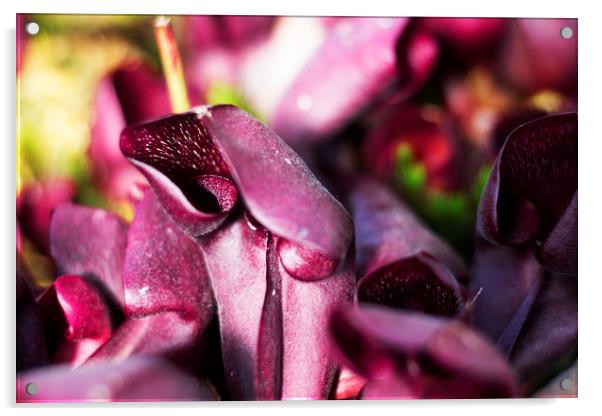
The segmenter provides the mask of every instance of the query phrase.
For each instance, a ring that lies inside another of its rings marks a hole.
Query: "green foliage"
[[[472,250],[476,213],[482,190],[490,174],[490,166],[483,166],[475,177],[472,185],[468,190],[452,192],[428,188],[428,173],[424,165],[415,159],[411,146],[405,142],[399,146],[396,154],[394,176],[394,185],[417,213],[435,232],[439,234],[468,258]]]

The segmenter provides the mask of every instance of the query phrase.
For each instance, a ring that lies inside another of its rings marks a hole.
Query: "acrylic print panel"
[[[576,19],[211,16],[135,16],[17,15],[18,130],[16,372],[18,402],[392,399],[550,397],[577,396],[577,23]]]

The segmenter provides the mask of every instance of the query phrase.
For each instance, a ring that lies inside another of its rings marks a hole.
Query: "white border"
[[[579,21],[579,125],[580,133],[579,160],[580,203],[579,220],[580,228],[579,337],[579,399],[450,402],[444,401],[389,403],[380,404],[363,402],[333,403],[295,403],[277,404],[223,403],[216,405],[191,404],[174,406],[163,404],[147,406],[142,410],[133,404],[126,407],[130,414],[163,415],[166,411],[186,414],[237,413],[248,410],[251,414],[286,414],[329,413],[362,414],[374,408],[381,414],[397,414],[415,412],[422,414],[503,415],[510,413],[536,412],[548,415],[563,415],[598,408],[600,379],[602,375],[600,364],[600,309],[602,292],[600,271],[601,221],[600,188],[602,147],[601,120],[602,105],[600,40],[602,36],[600,17],[590,2],[562,1],[529,2],[522,0],[507,0],[496,2],[467,0],[439,1],[424,0],[412,1],[372,0],[352,3],[305,0],[293,2],[260,0],[248,1],[207,0],[192,2],[188,0],[105,0],[97,2],[21,0],[2,2],[2,58],[0,67],[3,96],[0,100],[2,124],[5,128],[5,136],[2,142],[2,178],[0,192],[3,197],[1,221],[2,246],[0,250],[4,286],[2,307],[4,336],[0,344],[3,373],[0,377],[2,404],[9,407],[14,403],[14,271],[15,116],[14,55],[15,12],[188,14],[372,15],[431,16],[577,17]],[[42,408],[24,407],[15,408],[13,404],[8,413],[28,414],[42,412],[46,415],[94,415],[125,411],[115,406],[72,406],[65,408],[50,405]]]

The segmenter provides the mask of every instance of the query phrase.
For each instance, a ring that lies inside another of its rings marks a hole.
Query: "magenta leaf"
[[[122,155],[119,148],[119,133],[128,125],[171,113],[165,84],[144,65],[129,65],[113,72],[101,81],[96,92],[94,117],[91,130],[91,140],[88,152],[92,166],[92,171],[95,182],[109,195],[121,199],[128,197],[134,186],[139,182],[144,182],[144,178]]]
[[[303,140],[316,140],[327,135],[337,129],[366,106],[372,100],[394,82],[398,73],[396,49],[399,39],[406,33],[409,20],[405,18],[344,18],[338,20],[333,24],[321,46],[317,49],[281,98],[270,120],[270,126],[289,143],[297,143]],[[420,64],[420,55],[414,51],[412,64]],[[427,54],[431,53],[429,44]]]
[[[133,353],[150,352],[172,355],[181,350],[188,352],[199,343],[215,313],[215,305],[200,246],[189,236],[180,230],[163,210],[152,192],[148,190],[142,200],[137,204],[135,217],[130,226],[127,249],[121,276],[123,287],[127,320],[94,358],[110,356],[116,359],[122,359]]]
[[[326,256],[340,264],[345,257],[352,238],[352,225],[351,220],[340,203],[320,183],[300,157],[273,132],[243,111],[231,106],[215,106],[203,118],[206,124],[208,133],[217,138],[216,142],[229,164],[231,175],[237,185],[246,206],[253,217],[271,231],[290,242],[302,245],[304,249],[299,251],[310,262],[315,263],[321,273],[317,277],[324,277],[324,260],[321,256],[315,261],[319,254]],[[316,250],[321,253],[315,253],[311,250]]]
[[[474,325],[498,345],[499,350],[507,356],[511,364],[518,374],[523,392],[527,394],[544,383],[569,364],[575,358],[577,343],[577,281],[570,276],[546,272],[536,260],[530,247],[499,247],[480,241],[474,260],[471,284],[473,291],[479,291],[479,295],[474,303]]]
[[[53,356],[53,361],[69,361],[72,365],[77,366],[84,362],[87,358],[111,336],[116,317],[112,316],[110,307],[101,290],[95,284],[78,275],[64,275],[57,278],[50,287],[43,293],[38,302],[44,321],[45,329],[48,335],[48,340],[52,343],[49,347]]]
[[[577,117],[575,112],[544,117],[522,125],[509,135],[495,162],[491,176],[482,194],[478,215],[477,230],[489,241],[506,245],[533,244],[536,248],[536,255],[546,269],[563,273],[576,274],[577,241],[576,237],[577,193]]]
[[[330,326],[335,353],[340,361],[368,379],[366,386],[362,393],[363,399],[422,398],[460,398],[511,397],[517,395],[517,386],[513,373],[494,347],[459,321],[450,321],[417,313],[407,313],[377,306],[362,305],[342,309],[333,314]]]
[[[137,317],[169,311],[180,313],[183,318],[194,320],[205,326],[209,322],[214,311],[214,306],[209,279],[206,274],[202,251],[196,241],[181,231],[163,210],[153,193],[149,190],[137,205],[135,216],[130,226],[127,249],[122,274],[125,299],[125,311],[128,316]]]
[[[351,303],[356,281],[353,246],[347,255],[346,261],[336,274],[324,279],[312,282],[305,282],[289,274],[281,266],[280,271],[282,277],[284,334],[283,399],[302,399],[319,400],[328,398],[333,383],[337,364],[329,355],[329,343],[328,322],[332,313],[338,308]]]
[[[452,317],[459,313],[463,306],[463,297],[460,285],[450,271],[443,265],[426,253],[421,253],[416,255],[405,257],[365,276],[359,281],[357,291],[358,301],[378,304],[395,308],[404,309],[426,313]]]
[[[204,354],[210,347],[206,344],[211,341],[203,339],[204,333],[200,331],[198,323],[189,319],[184,319],[178,312],[165,312],[141,317],[128,317],[115,331],[109,340],[100,347],[89,357],[88,362],[99,361],[109,361],[120,362],[131,356],[142,355],[159,355],[170,359],[175,363],[190,369],[197,369],[204,364],[197,361],[208,357]]]
[[[67,179],[58,178],[27,185],[21,190],[17,198],[17,218],[19,222],[20,228],[24,235],[30,239],[40,251],[47,255],[50,251],[49,231],[52,214],[55,208],[63,203],[69,202],[74,198],[76,190],[75,185],[71,180]]]
[[[455,57],[466,60],[472,57],[477,57],[495,50],[505,31],[510,19],[496,18],[461,18],[430,17],[421,19],[420,23],[424,28],[437,36],[444,44],[446,51],[451,51]]]
[[[533,256],[533,251],[526,248],[501,248],[482,241],[477,244],[471,272],[471,289],[475,292],[480,292],[473,305],[474,317],[474,325],[486,334],[492,340],[496,342],[510,323],[531,288],[544,278],[544,273],[540,266]]]
[[[224,367],[229,397],[236,399],[325,398],[330,393],[336,369],[335,362],[325,359],[327,352],[325,323],[333,308],[351,301],[354,283],[353,258],[350,254],[353,230],[349,215],[318,181],[305,164],[276,134],[241,110],[231,106],[200,107],[194,111],[127,128],[121,136],[121,150],[146,176],[165,211],[182,230],[196,238],[203,253],[217,305]]]
[[[357,249],[357,259],[358,275],[363,276],[368,275],[401,259],[417,255],[422,252],[427,253],[442,263],[453,272],[456,277],[462,279],[466,273],[466,267],[460,257],[448,246],[430,231],[393,192],[386,187],[372,180],[360,180],[350,196],[354,222],[356,227]]]
[[[17,385],[17,402],[43,403],[49,402],[135,402],[213,400],[219,399],[210,383],[198,379],[157,358],[143,357],[135,357],[120,363],[97,362],[85,365],[73,371],[67,366],[53,366],[18,374]],[[31,390],[31,385],[36,385],[35,394],[30,394]]]
[[[577,353],[577,282],[566,275],[551,275],[544,280],[537,302],[533,307],[527,321],[520,334],[510,357],[510,361],[520,377],[520,381],[523,389],[528,392],[539,386],[561,369],[573,361]]]
[[[174,116],[149,124],[130,127],[122,133],[121,144],[122,150],[146,175],[166,210],[184,230],[198,237],[216,228],[233,207],[236,193],[240,193],[246,207],[256,220],[276,234],[294,243],[305,245],[303,252],[312,260],[316,255],[307,249],[316,250],[339,263],[345,256],[351,240],[351,222],[344,209],[317,180],[302,159],[275,134],[252,117],[232,105],[198,109],[198,114],[192,112]],[[197,180],[203,175],[214,175],[222,178],[222,184],[213,191]],[[319,271],[324,270],[323,261],[318,261]],[[190,202],[197,200],[196,207]]]
[[[529,93],[547,89],[567,91],[574,94],[577,90],[577,65],[578,25],[577,19],[535,19],[526,18],[512,20],[509,25],[508,39],[502,50],[500,71],[509,82],[523,91]],[[570,27],[572,37],[566,39],[559,35],[563,27]]]
[[[123,307],[124,301],[123,287],[121,275],[127,242],[128,225],[117,216],[103,210],[68,204],[63,204],[55,210],[51,220],[50,231],[51,253],[56,263],[59,274],[65,274],[80,275],[98,282],[111,293],[114,301]]]

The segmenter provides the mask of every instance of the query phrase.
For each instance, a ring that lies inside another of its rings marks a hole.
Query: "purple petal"
[[[373,306],[364,306],[339,310],[333,316],[330,323],[336,355],[346,364],[368,378],[368,383],[361,398],[395,398],[412,396],[416,398],[457,398],[510,397],[516,394],[516,384],[513,374],[503,359],[491,345],[459,321],[448,321],[420,314],[399,313],[391,309]]]
[[[202,327],[209,322],[214,311],[214,302],[212,296],[210,283],[206,273],[201,249],[197,242],[181,231],[163,210],[153,193],[149,190],[137,205],[134,219],[131,224],[128,236],[128,244],[123,267],[122,277],[124,290],[126,314],[131,317],[137,317],[169,311],[181,313],[182,317],[197,321]]]
[[[354,222],[356,227],[358,275],[364,276],[404,258],[416,255],[422,252],[427,253],[443,263],[447,267],[458,277],[463,277],[466,273],[466,268],[460,257],[448,246],[426,228],[402,201],[394,195],[392,191],[372,180],[360,180],[350,197]]]
[[[558,223],[562,219],[561,228],[555,230],[549,248],[558,254],[566,244],[567,254],[572,253],[576,255],[576,231],[577,149],[577,117],[575,113],[568,113],[559,115],[544,117],[522,125],[509,135],[496,161],[490,178],[483,192],[479,208],[477,226],[480,233],[489,241],[508,245],[512,245],[542,241],[544,248]],[[555,258],[551,259],[544,254],[539,256],[545,268],[549,266],[576,274],[576,258]],[[562,217],[571,203],[566,219]]]
[[[217,138],[216,142],[229,164],[232,177],[238,186],[246,207],[253,216],[270,231],[291,242],[304,246],[304,253],[308,253],[308,261],[315,261],[315,253],[307,252],[307,248],[315,250],[339,263],[345,258],[352,238],[352,224],[348,214],[343,207],[322,185],[299,156],[273,132],[243,111],[231,106],[215,106],[203,119],[210,134]],[[322,260],[317,262],[321,271],[325,271]]]
[[[56,209],[52,217],[50,228],[51,253],[56,263],[59,274],[73,274],[96,280],[109,290],[118,304],[123,306],[124,300],[123,287],[121,275],[127,242],[128,226],[117,216],[103,210],[68,204],[63,204]]]
[[[19,194],[17,198],[17,216],[21,230],[36,246],[40,250],[44,253],[50,253],[49,233],[52,213],[56,207],[63,203],[70,202],[73,198],[75,194],[75,184],[69,179],[58,178],[43,182],[35,183],[24,187]]]
[[[146,175],[164,208],[184,230],[197,237],[217,228],[232,208],[238,191],[249,211],[259,222],[275,234],[303,247],[297,251],[309,264],[316,259],[316,251],[339,264],[344,258],[351,240],[352,223],[344,209],[317,180],[300,157],[269,129],[242,111],[233,106],[217,106],[198,110],[200,114],[190,113],[174,116],[149,124],[131,127],[125,130],[121,139],[122,150]],[[285,255],[290,271],[299,270],[298,277],[307,279],[309,272],[301,267],[294,256]],[[316,264],[315,278],[322,278],[330,269],[321,258]],[[220,183],[211,189],[199,179],[207,175],[218,176]]]
[[[259,37],[265,36],[269,31],[275,19],[273,16],[223,16],[215,15],[213,16],[189,16],[186,20],[186,26],[193,45],[201,51],[214,47],[226,47],[235,50],[251,42],[255,41]]]
[[[523,328],[510,357],[510,361],[520,377],[522,387],[525,391],[529,391],[545,382],[560,366],[570,364],[577,354],[577,282],[569,276],[561,275],[551,275],[546,278],[536,303],[532,309],[527,322]]]
[[[100,82],[96,95],[95,112],[92,126],[90,147],[88,151],[92,165],[94,180],[108,195],[121,199],[128,197],[137,184],[145,182],[143,176],[124,158],[119,148],[119,135],[125,126],[171,113],[165,83],[153,74],[148,67],[140,64],[136,65],[132,64],[115,71]]]
[[[504,115],[497,121],[488,142],[488,150],[491,160],[495,160],[499,152],[503,146],[507,138],[514,129],[525,123],[542,117],[547,115],[546,112],[539,110],[527,110],[521,109]]]
[[[354,281],[353,257],[348,253],[353,237],[352,221],[344,209],[317,180],[304,163],[280,138],[256,120],[233,106],[217,106],[167,118],[156,122],[126,129],[121,138],[122,151],[147,175],[162,206],[181,228],[196,238],[202,248],[218,309],[223,360],[229,397],[233,399],[326,398],[332,388],[336,367],[326,356],[326,332],[324,323],[332,308],[351,300]],[[239,194],[243,206],[236,206]]]
[[[16,368],[18,372],[45,365],[49,362],[49,360],[42,319],[39,308],[29,287],[26,267],[19,255],[17,261],[16,288]]]
[[[120,141],[121,150],[147,178],[163,207],[182,229],[194,236],[199,236],[211,231],[218,227],[232,208],[237,198],[237,190],[228,178],[229,170],[216,146],[214,138],[206,133],[203,125],[199,122],[196,113],[186,113],[162,119],[151,123],[129,127],[122,133]],[[217,188],[218,193],[212,193],[204,184],[202,179],[208,176],[214,178],[220,178],[222,186]]]
[[[131,66],[121,68],[112,73],[110,78],[114,91],[118,98],[125,121],[126,125],[138,123],[171,113],[169,103],[168,94],[164,81],[159,74],[157,77],[149,68],[143,65],[129,65]]]
[[[460,286],[453,274],[443,265],[426,253],[421,253],[416,255],[403,258],[371,273],[362,278],[358,284],[357,295],[358,301],[372,303],[397,308],[450,317],[457,315],[463,306],[463,299]]]
[[[246,400],[255,398],[254,390],[259,369],[257,360],[261,319],[266,291],[266,256],[268,233],[262,228],[242,218],[222,227],[219,232],[210,235],[203,243],[206,262],[218,308],[224,369],[230,398],[236,400]]]
[[[118,402],[215,400],[217,397],[212,387],[206,382],[202,382],[164,362],[155,358],[135,357],[120,364],[99,362],[81,367],[75,371],[66,366],[52,366],[20,374],[17,381],[17,402]],[[37,385],[37,392],[32,395],[26,391],[29,384]]]
[[[577,237],[577,190],[565,211],[549,234],[547,239],[537,253],[538,258],[543,265],[549,270],[560,273],[573,274],[577,273],[578,242]]]
[[[367,105],[369,101],[393,82],[397,73],[396,52],[397,41],[407,28],[409,19],[403,18],[349,18],[339,20],[331,29],[323,43],[305,65],[299,74],[283,95],[270,121],[275,131],[290,143],[297,143],[302,140],[315,140],[341,127],[343,123]]]
[[[341,271],[327,278],[314,282],[304,282],[289,274],[274,252],[277,243],[271,241],[266,231],[251,220],[244,217],[225,226],[207,238],[202,243],[218,306],[225,371],[229,388],[230,398],[238,400],[255,398],[270,399],[286,398],[323,399],[327,397],[333,381],[335,366],[327,357],[327,343],[326,322],[331,311],[338,306],[350,302],[354,285],[353,256],[349,256]],[[239,254],[233,258],[232,252]]]
[[[164,353],[174,354],[179,350],[191,349],[196,344],[205,332],[215,313],[215,304],[201,249],[197,242],[180,230],[177,226],[163,210],[152,192],[148,191],[137,205],[135,216],[130,226],[127,249],[124,262],[122,275],[126,314],[129,319],[95,357],[113,355],[120,360],[130,354],[143,352]]]
[[[202,339],[205,334],[199,331],[199,323],[183,317],[178,312],[165,312],[141,317],[129,317],[116,329],[110,339],[106,342],[91,355],[87,362],[104,361],[120,362],[132,356],[139,355],[160,355],[170,359],[180,365],[192,368],[202,364],[198,361],[207,358],[205,354],[206,340]]]
[[[562,89],[576,96],[577,80],[577,61],[578,27],[576,19],[514,19],[510,24],[510,31],[507,42],[502,52],[500,69],[507,80],[517,87],[526,92],[533,92],[544,89]],[[569,27],[572,31],[572,37],[568,40],[560,36],[562,27]]]
[[[544,274],[540,266],[534,258],[533,251],[527,248],[503,248],[480,241],[477,246],[471,272],[471,288],[474,293],[480,292],[473,304],[474,318],[474,325],[496,342],[502,334],[514,316],[532,287],[544,278]]]
[[[111,336],[113,325],[111,311],[105,299],[101,290],[81,276],[75,275],[63,275],[55,280],[50,288],[46,290],[38,301],[43,317],[46,331],[51,334],[53,345],[55,361],[69,360],[76,367],[84,361]]]
[[[354,252],[350,250],[343,265],[337,273],[327,278],[309,283],[300,280],[286,272],[283,265],[280,269],[283,280],[282,284],[284,331],[283,399],[322,400],[328,398],[332,388],[337,367],[335,360],[330,355],[328,324],[330,316],[337,308],[351,303],[356,281],[355,271]]]
[[[465,59],[475,55],[481,55],[496,49],[496,45],[504,31],[509,20],[498,18],[462,18],[454,17],[450,18],[432,17],[421,19],[421,23],[425,29],[431,31],[435,34],[444,42],[445,46],[451,47],[454,54]]]

